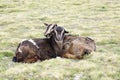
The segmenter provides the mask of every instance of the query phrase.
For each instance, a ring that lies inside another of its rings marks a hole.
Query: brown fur
[[[26,40],[19,44],[17,49],[16,50],[15,56],[13,57],[13,61],[16,62],[20,62],[31,63],[35,62],[39,60],[41,60],[41,61],[46,59],[55,58],[56,56],[54,53],[54,51],[51,45],[51,39],[50,39],[44,38],[46,39],[33,39],[33,40],[37,45],[39,48],[38,48],[30,42],[27,40]],[[22,52],[19,52],[19,47],[20,49]]]
[[[26,40],[24,41],[21,43],[20,42],[16,50],[14,58],[15,56],[16,60],[13,59],[13,61],[18,62],[23,62],[32,63],[37,61],[38,59],[37,55],[38,49],[30,42]],[[19,49],[22,51],[21,53],[19,50]]]
[[[74,58],[78,59],[82,59],[85,54],[90,54],[91,52],[96,50],[96,48],[94,40],[91,39],[87,37],[81,37],[69,35],[67,35],[64,40],[64,44],[62,57],[68,58],[72,58],[76,59]]]
[[[90,54],[91,52],[96,50],[96,46],[94,40],[93,40],[90,38],[86,37],[82,37],[71,35],[65,35],[64,39],[62,40],[64,41],[57,45],[60,46],[58,45],[62,46],[62,50],[60,49],[57,50],[56,48],[57,52],[61,52],[62,53],[58,53],[62,56],[60,57],[71,58],[75,59],[75,58],[79,59],[84,58],[82,57],[86,54]],[[54,28],[49,28],[48,24],[47,23],[47,28],[45,32],[46,33],[45,36],[47,36],[47,37],[51,35],[52,35],[52,33],[50,29],[54,29],[53,30],[56,28],[52,27]],[[56,32],[56,34],[58,33],[60,32]],[[58,27],[57,24],[56,27]],[[50,25],[52,25],[51,23]],[[61,28],[63,28],[62,26]],[[57,34],[56,36],[58,36]],[[56,42],[57,44],[57,41]]]

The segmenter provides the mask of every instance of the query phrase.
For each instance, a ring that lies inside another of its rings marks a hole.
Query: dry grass
[[[18,0],[0,0],[0,80],[120,80],[120,1],[118,0]],[[59,58],[55,59],[48,60],[31,64],[19,63],[15,63],[11,61],[14,54],[14,52],[19,42],[23,39],[36,38],[40,37],[43,38],[43,33],[45,30],[45,28],[43,24],[45,22],[52,23],[56,23],[63,26],[74,35],[87,36],[91,37],[92,38],[96,41],[97,45],[97,51],[87,56],[85,56],[85,59],[81,60],[76,60]]]

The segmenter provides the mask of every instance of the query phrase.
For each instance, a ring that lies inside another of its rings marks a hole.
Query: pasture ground
[[[120,1],[118,0],[0,0],[0,80],[120,80]],[[56,23],[59,25],[63,26],[72,34],[82,36],[86,36],[90,37],[96,41],[97,47],[97,51],[92,53],[93,54],[88,55],[82,60],[65,59],[61,58],[57,58],[31,64],[19,63],[15,63],[11,61],[18,43],[23,39],[38,38],[43,38],[44,36],[43,34],[45,30],[45,26],[42,24],[46,22],[51,23]]]

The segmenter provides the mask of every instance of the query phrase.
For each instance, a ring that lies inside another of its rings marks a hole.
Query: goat
[[[13,58],[14,63],[15,62],[19,62],[32,63],[37,61],[38,60],[37,51],[38,53],[38,48],[39,48],[36,44],[32,39],[28,40],[25,40],[21,41],[21,44],[20,42],[16,50],[15,55]]]
[[[60,56],[66,58],[70,58],[77,59],[75,58],[79,59],[84,58],[82,57],[86,54],[92,53],[91,52],[96,50],[96,46],[94,40],[90,39],[92,38],[86,37],[82,37],[70,35],[65,35],[63,39],[62,37],[63,40],[63,43],[61,43],[62,49],[63,50],[59,49],[61,51],[60,55],[62,55]],[[47,28],[44,34],[47,38],[48,37],[52,35],[52,31],[55,30],[55,27],[51,26],[51,24],[46,24],[46,23],[44,24],[50,27],[47,27]],[[56,34],[58,34],[58,33],[62,35],[64,34],[56,31]],[[64,28],[62,27],[60,28],[64,30]],[[57,27],[57,24],[56,25]]]
[[[52,37],[52,43],[57,46],[53,46],[53,48],[55,52],[56,55],[59,56],[61,55],[63,46],[63,41],[66,33],[68,33],[68,31],[66,31],[63,27],[59,26],[57,26],[57,24],[52,25],[54,24],[46,24],[45,22],[46,27],[47,25],[46,32],[45,31],[44,35],[49,38]],[[48,33],[51,32],[50,34]]]
[[[25,40],[20,43],[19,44],[16,50],[15,55],[13,58],[13,61],[16,62],[20,62],[31,63],[35,62],[39,60],[41,60],[41,61],[46,59],[55,58],[56,56],[54,53],[54,51],[51,45],[53,45],[51,43],[51,39],[45,39],[47,38],[43,39],[39,38],[41,39],[35,39]]]
[[[82,59],[85,54],[90,54],[91,52],[96,50],[96,48],[94,40],[90,39],[92,38],[86,37],[80,37],[71,35],[67,35],[64,40],[64,45],[63,50],[64,54],[63,52],[62,57],[69,58],[73,58],[73,59],[77,58],[78,59]]]
[[[44,60],[54,58],[60,54],[62,50],[61,51],[62,47],[61,43],[63,43],[63,39],[61,38],[64,38],[64,33],[67,33],[67,31],[60,27],[58,27],[55,26],[57,25],[51,25],[57,28],[53,29],[55,30],[53,30],[51,34],[52,34],[49,38],[45,38],[41,39],[43,38],[35,39],[25,40],[20,43],[19,44],[16,50],[15,55],[13,58],[13,61],[16,62],[20,62],[31,63],[35,62],[39,60],[43,61]],[[63,33],[62,35],[58,33]]]

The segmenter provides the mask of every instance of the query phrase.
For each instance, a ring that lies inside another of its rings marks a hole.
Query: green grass
[[[0,80],[120,80],[120,1],[118,0],[0,0]],[[31,64],[23,63],[16,63],[12,62],[12,58],[19,42],[23,39],[37,38],[41,37],[42,39],[44,36],[43,34],[45,30],[44,24],[42,24],[46,22],[49,23],[56,23],[59,25],[63,26],[72,34],[82,36],[86,36],[90,37],[95,40],[95,41],[97,45],[97,51],[92,53],[93,54],[88,55],[82,60],[65,59],[61,58],[57,58]]]

